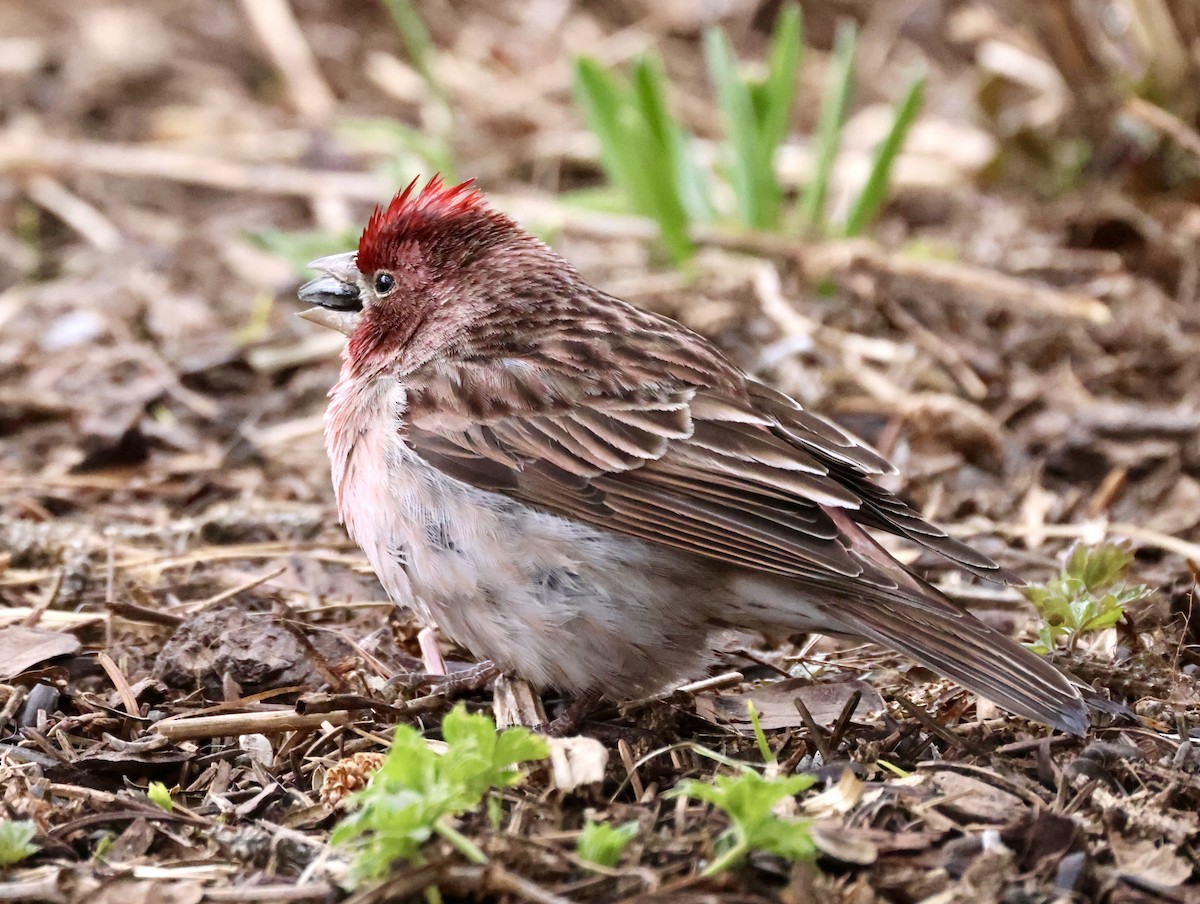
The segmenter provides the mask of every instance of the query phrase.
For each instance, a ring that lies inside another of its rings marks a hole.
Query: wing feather
[[[841,509],[858,524],[895,533],[942,554],[964,569],[991,579],[1005,576],[992,561],[929,523],[872,479],[892,469],[882,457],[774,389],[744,378],[715,355],[666,341],[653,367],[638,350],[639,380],[622,387],[610,373],[584,378],[560,361],[580,354],[563,355],[563,339],[541,360],[524,356],[518,364],[438,361],[408,376],[408,440],[419,454],[455,477],[563,515],[695,553],[779,574],[801,574],[822,568],[847,577],[879,572],[849,553],[822,507]],[[600,343],[593,357],[621,354],[626,338]],[[568,343],[588,342],[575,323]]]

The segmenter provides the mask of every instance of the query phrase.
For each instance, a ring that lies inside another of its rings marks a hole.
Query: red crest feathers
[[[377,206],[360,238],[357,257],[359,268],[365,272],[373,270],[386,258],[389,246],[402,236],[409,234],[419,234],[421,226],[431,221],[479,210],[484,207],[484,198],[471,179],[454,186],[446,186],[439,175],[434,175],[419,192],[413,194],[420,176],[411,182],[391,200],[387,207]]]

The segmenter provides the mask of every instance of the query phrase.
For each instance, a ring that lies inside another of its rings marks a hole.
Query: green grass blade
[[[886,199],[892,168],[906,137],[922,106],[926,81],[925,76],[919,76],[912,81],[896,107],[893,123],[887,135],[876,150],[871,170],[865,184],[849,210],[843,229],[843,234],[848,237],[858,236],[877,214]]]
[[[382,0],[395,24],[411,61],[414,66],[436,96],[446,103],[448,94],[436,75],[434,66],[437,50],[421,17],[410,0]]]
[[[655,144],[654,156],[642,163],[651,170],[653,181],[669,185],[673,190],[670,195],[670,207],[679,209],[686,223],[695,220],[707,220],[711,212],[703,173],[693,157],[690,138],[676,119],[671,116],[666,101],[666,83],[660,63],[649,57],[639,60],[633,75],[635,97],[643,119]]]
[[[693,138],[684,132],[682,128],[677,128],[673,140],[679,146],[673,156],[679,162],[680,170],[675,174],[679,199],[691,222],[707,222],[712,218],[714,208],[708,192],[708,184],[707,173],[696,159],[693,150]]]
[[[760,128],[749,86],[740,75],[736,56],[726,34],[718,28],[711,28],[704,34],[704,50],[709,73],[723,116],[727,143],[729,148],[728,173],[738,203],[740,219],[749,228],[766,229],[773,227],[777,204],[772,205],[772,197],[775,192],[774,172],[764,172],[763,162],[765,155],[761,148]]]
[[[632,81],[635,101],[644,121],[648,126],[652,137],[658,146],[665,149],[670,143],[670,134],[674,124],[667,109],[663,76],[659,67],[651,57],[641,57],[635,64]],[[645,161],[653,166],[659,161]],[[665,161],[668,165],[674,161]]]
[[[597,136],[601,145],[601,162],[610,181],[621,190],[633,212],[656,219],[665,246],[677,262],[687,259],[694,251],[688,232],[689,217],[679,193],[679,174],[684,172],[686,148],[682,132],[667,111],[663,78],[657,64],[644,58],[635,65],[632,88],[627,88],[593,59],[580,56],[575,63],[575,94],[589,127]]]
[[[681,130],[669,114],[666,104],[664,80],[660,66],[651,57],[643,57],[635,66],[633,74],[633,95],[635,107],[639,113],[651,146],[650,153],[643,155],[640,164],[646,176],[647,203],[652,206],[652,214],[659,223],[663,240],[677,263],[691,256],[693,248],[688,232],[689,218],[681,199],[679,177],[689,168]]]
[[[818,139],[813,176],[802,197],[801,210],[803,221],[809,228],[817,228],[823,224],[829,182],[840,143],[841,133],[853,86],[853,65],[855,53],[856,27],[853,21],[845,20],[838,25],[835,41],[831,79],[822,106],[818,128]]]
[[[639,205],[641,190],[638,163],[635,150],[627,135],[628,116],[623,116],[623,108],[627,102],[622,87],[598,62],[590,58],[580,57],[575,62],[575,95],[589,128],[599,138],[601,149],[601,163],[609,178],[626,196],[632,207],[640,213],[645,212]]]
[[[773,152],[786,138],[796,92],[797,77],[803,53],[803,22],[800,7],[790,3],[779,15],[768,58],[768,75],[762,87],[761,133],[763,145]]]
[[[777,761],[769,745],[762,728],[758,712],[752,700],[747,700],[747,708],[757,747],[765,765],[769,766]]]

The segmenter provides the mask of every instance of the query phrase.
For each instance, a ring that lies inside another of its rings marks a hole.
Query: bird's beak
[[[354,329],[358,321],[362,307],[359,282],[359,272],[356,266],[356,252],[347,252],[319,258],[308,264],[309,268],[323,271],[326,275],[314,279],[303,285],[298,292],[300,300],[315,306],[298,314],[302,318],[349,335]]]

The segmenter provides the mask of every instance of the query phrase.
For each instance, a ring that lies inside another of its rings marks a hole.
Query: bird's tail
[[[830,620],[844,627],[845,632],[871,640],[904,654],[1009,711],[1079,736],[1089,728],[1088,707],[1076,683],[1061,670],[1005,635],[984,624],[934,588],[907,571],[866,532],[841,512],[831,513],[854,550],[884,580],[873,583],[862,580],[837,579],[805,586],[810,600]]]
[[[1059,668],[957,607],[932,588],[919,598],[904,589],[837,599],[836,615],[849,631],[902,653],[1009,711],[1077,735],[1084,735],[1089,725],[1088,709],[1077,686]]]

